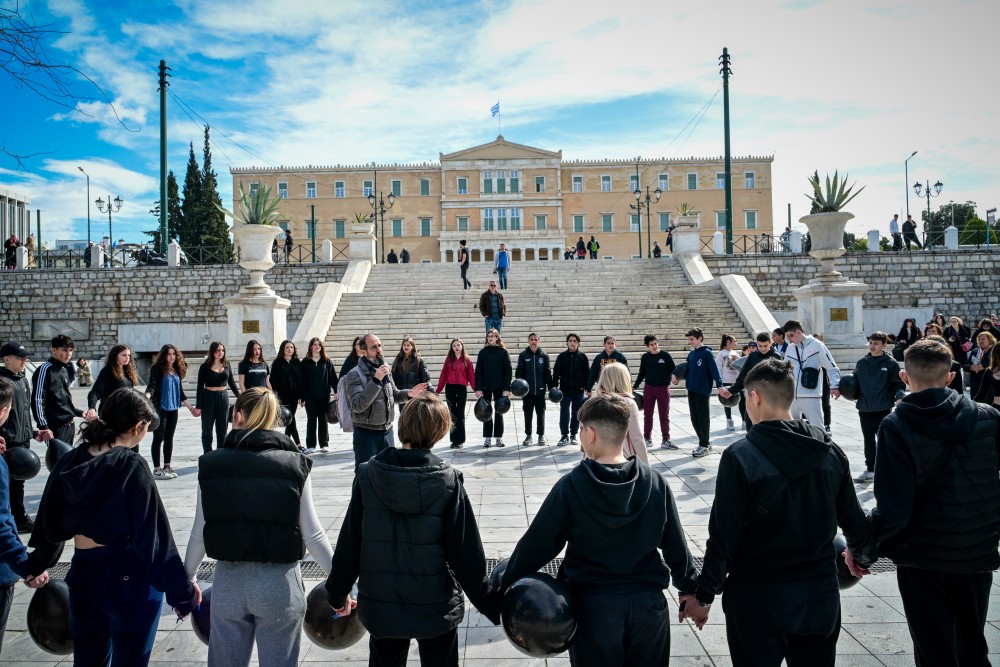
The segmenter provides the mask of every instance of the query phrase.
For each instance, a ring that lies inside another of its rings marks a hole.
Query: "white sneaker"
[[[491,438],[485,438],[484,446],[485,448],[489,448],[491,445]]]
[[[653,444],[651,439],[646,437],[645,442],[645,446],[647,450],[652,448]]]
[[[168,475],[171,479],[176,478],[179,476],[168,464],[163,467],[163,472]]]
[[[732,419],[727,419],[727,430],[730,431],[734,431],[736,430],[734,422]]]
[[[692,453],[692,457],[699,458],[704,457],[712,452],[712,444],[707,446],[699,446],[694,449]]]
[[[569,444],[570,440],[568,436],[562,436],[558,442],[557,441],[557,446],[561,447]]]
[[[498,447],[505,447],[505,445],[502,440],[503,439],[498,438],[495,442],[495,446]]]
[[[667,439],[668,440],[663,440],[660,446],[664,449],[671,450],[678,450],[679,448],[677,445],[673,444],[671,440]]]
[[[874,477],[874,472],[865,470],[856,477],[854,481],[858,483],[869,483],[873,481]]]
[[[316,450],[314,447],[309,447],[305,449],[305,454],[310,455],[310,454],[314,454]]]
[[[157,468],[152,472],[154,478],[158,480],[168,480],[173,478],[168,474],[161,468]]]
[[[569,443],[571,445],[579,445],[578,438],[574,435],[573,434],[570,438]]]

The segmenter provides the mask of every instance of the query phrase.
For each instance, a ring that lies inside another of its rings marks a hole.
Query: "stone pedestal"
[[[866,343],[863,321],[863,295],[870,289],[866,284],[847,280],[836,282],[813,282],[793,290],[793,294],[797,301],[798,317],[807,333],[822,333],[826,340],[827,346],[831,348],[849,348],[852,353],[863,349]]]
[[[181,247],[175,242],[168,243],[167,252],[168,267],[178,267],[181,262]]]
[[[880,234],[878,230],[869,230],[867,234],[867,243],[868,245],[867,252],[881,252],[880,243]]]
[[[699,230],[697,226],[697,218],[693,216],[682,216],[677,219],[677,223],[672,234],[673,254],[677,255],[687,253],[701,254],[701,238]]]
[[[232,350],[235,357],[241,357],[248,341],[252,339],[256,340],[261,344],[263,355],[267,360],[277,356],[277,346],[288,337],[287,312],[290,306],[290,301],[275,294],[245,293],[241,293],[223,300],[226,309],[228,322],[226,344],[228,350]]]
[[[959,236],[958,229],[952,225],[945,229],[944,241],[945,247],[950,250],[957,250],[959,246]]]
[[[374,224],[370,223],[353,223],[351,226],[351,235],[349,239],[349,244],[348,257],[350,261],[361,260],[365,260],[370,261],[373,265],[376,261],[376,239],[374,235]]]

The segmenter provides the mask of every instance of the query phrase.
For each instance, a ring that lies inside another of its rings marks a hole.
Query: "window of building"
[[[497,230],[507,230],[507,209],[503,208],[497,208]]]
[[[755,189],[755,172],[749,171],[744,173],[745,185],[745,189]]]
[[[697,173],[687,173],[687,190],[698,190],[698,177]]]
[[[420,184],[420,196],[430,196],[430,179],[421,179]]]
[[[745,211],[745,224],[747,230],[755,230],[757,227],[757,211]]]
[[[289,221],[285,220],[283,221],[278,221],[278,223],[277,223],[279,227],[283,231],[287,232],[289,228]]]
[[[722,229],[726,227],[726,211],[715,211],[716,219],[716,224],[717,228]]]
[[[492,171],[487,170],[482,172],[482,187],[481,192],[484,194],[493,194],[493,175]]]
[[[312,240],[316,238],[316,229],[317,225],[307,221],[305,225],[306,229],[306,236],[308,240]]]
[[[307,182],[306,185],[307,194],[307,198],[316,198],[316,182]]]
[[[287,182],[278,182],[277,185],[279,198],[284,199],[288,199],[288,187]]]
[[[660,231],[667,231],[670,225],[670,212],[661,212],[658,214],[659,218],[659,225]]]
[[[346,220],[334,220],[335,238],[345,238],[346,234]]]
[[[611,192],[612,189],[611,184],[611,175],[601,175],[601,192]]]
[[[641,218],[641,214],[630,214],[630,231],[634,232],[638,232],[640,230]]]
[[[584,224],[585,222],[584,215],[573,215],[573,227],[574,233],[584,233]]]
[[[458,231],[464,232],[468,230],[468,224],[469,218],[466,216],[461,216],[457,218],[457,225]]]
[[[519,171],[513,169],[510,173],[510,193],[519,193]]]
[[[537,214],[533,217],[535,217],[535,230],[545,230],[547,225],[547,215]]]
[[[423,237],[429,237],[431,233],[431,218],[420,218],[420,235]]]
[[[602,214],[602,231],[605,233],[609,233],[613,232],[613,214]]]
[[[660,174],[658,180],[658,186],[661,191],[665,192],[669,190],[669,176],[666,174]]]
[[[716,175],[716,189],[725,189],[726,176],[724,172],[718,172]]]
[[[536,193],[545,193],[545,176],[535,176],[535,185]]]
[[[521,208],[511,208],[510,211],[510,226],[511,230],[517,231],[521,229]]]
[[[506,192],[506,170],[498,170],[496,180],[496,191],[499,195]]]
[[[572,192],[579,193],[583,191],[583,176],[572,176]]]
[[[493,209],[487,208],[482,210],[482,229],[485,231],[492,231],[494,228]]]
[[[468,179],[463,177],[457,178],[457,190],[458,194],[467,194],[468,190]]]
[[[632,174],[634,175],[630,175],[630,191],[634,192],[636,190],[640,188],[639,183],[639,179],[638,175]]]
[[[373,181],[369,180],[363,180],[363,189],[364,197],[368,197],[372,195],[374,190],[373,189]]]
[[[401,196],[401,180],[395,179],[391,181],[391,193],[397,197]]]
[[[334,186],[334,194],[335,198],[345,198],[345,186],[344,181],[335,181]]]
[[[402,219],[391,219],[391,235],[395,237],[400,237],[403,235],[402,226],[403,222]]]

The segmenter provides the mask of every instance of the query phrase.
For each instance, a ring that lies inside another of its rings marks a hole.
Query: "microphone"
[[[380,355],[376,360],[376,367],[380,367],[385,364],[384,358]],[[380,382],[381,386],[387,385],[389,381],[389,374],[382,378]]]

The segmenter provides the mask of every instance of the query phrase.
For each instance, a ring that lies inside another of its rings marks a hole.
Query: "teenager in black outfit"
[[[754,366],[768,359],[782,359],[781,355],[772,344],[772,336],[767,332],[762,332],[756,335],[756,349],[750,352],[747,359],[744,363],[736,380],[729,389],[731,393],[740,395],[740,410],[745,430],[751,429],[752,423],[746,410],[746,398],[744,390],[745,379]]]
[[[66,335],[60,334],[51,339],[51,358],[35,370],[32,379],[32,412],[44,441],[54,437],[71,444],[74,440],[76,416],[90,420],[96,417],[96,411],[89,409],[85,412],[77,409],[73,404],[69,388],[72,381],[70,364],[75,346],[74,341]]]
[[[424,362],[419,354],[415,340],[409,336],[405,336],[402,341],[400,350],[393,362],[391,368],[393,381],[399,390],[409,390],[422,383],[430,383],[430,378]],[[405,405],[401,403],[397,405],[401,411]]]
[[[122,388],[133,388],[139,384],[139,379],[132,357],[132,351],[127,345],[119,344],[112,347],[108,355],[104,366],[99,373],[88,395],[88,407],[92,409],[98,408],[100,402],[116,390]]]
[[[332,394],[335,399],[338,378],[331,359],[327,356],[322,340],[315,336],[309,343],[309,351],[306,357],[302,359],[299,366],[301,379],[300,404],[306,408],[307,424],[306,453],[315,453],[318,444],[321,453],[327,453],[329,444],[328,425],[326,418],[326,413]]]
[[[651,441],[654,408],[659,408],[659,421],[661,433],[661,447],[665,449],[679,449],[671,442],[669,413],[670,397],[670,380],[676,366],[669,353],[659,348],[658,340],[655,335],[649,334],[644,337],[644,343],[648,351],[640,357],[639,370],[632,389],[637,390],[645,379],[646,390],[643,396],[643,411],[644,415],[643,434],[647,450],[653,446]]]
[[[356,336],[352,344],[351,351],[345,358],[338,377],[342,378],[352,369],[357,366],[359,358],[364,355],[364,351],[361,345],[361,336]]]
[[[519,354],[515,372],[516,378],[525,380],[528,384],[528,392],[522,399],[525,424],[525,438],[521,446],[530,446],[532,442],[531,434],[533,417],[537,417],[537,445],[545,446],[545,411],[547,399],[547,392],[553,385],[552,375],[548,355],[539,347],[540,339],[537,333],[531,332],[528,337],[528,346]]]
[[[475,367],[476,398],[485,397],[492,404],[502,396],[509,396],[509,389],[512,378],[512,371],[510,358],[497,329],[490,329],[486,336],[486,345],[479,353]],[[483,424],[484,447],[489,448],[492,444],[498,447],[505,447],[502,438],[504,431],[504,417],[494,411],[493,417]]]
[[[463,289],[467,289],[473,285],[468,279],[467,274],[470,264],[469,252],[467,246],[466,240],[461,240],[458,261],[460,265],[461,275],[463,282]]]
[[[584,400],[584,396],[589,374],[589,362],[587,356],[579,350],[580,338],[576,333],[569,333],[566,338],[567,349],[558,355],[554,364],[552,384],[563,392],[563,397],[560,403],[560,427],[561,437],[556,446],[576,445],[578,428],[577,413]]]
[[[279,353],[271,367],[271,383],[281,405],[288,410],[289,418],[285,426],[285,432],[301,449],[301,443],[295,420],[295,413],[302,396],[300,364],[296,347],[292,341],[284,340],[279,347]]]
[[[168,344],[162,347],[154,360],[145,394],[153,403],[159,414],[160,421],[158,429],[154,433],[152,442],[153,478],[168,480],[178,477],[170,465],[173,448],[173,440],[178,420],[179,407],[183,405],[188,408],[193,416],[199,417],[202,411],[190,404],[182,387],[187,368],[183,355],[175,346]],[[163,468],[160,467],[160,455],[161,443],[163,448]]]
[[[252,338],[247,344],[244,359],[238,364],[238,376],[240,393],[254,387],[264,387],[271,390],[269,375],[270,370],[263,357],[261,344]]]
[[[201,435],[204,454],[212,451],[213,435],[214,430],[216,442],[220,447],[226,436],[229,407],[228,391],[232,391],[235,397],[240,395],[228,361],[225,346],[220,342],[216,341],[211,343],[207,357],[199,368],[196,387],[196,403],[201,412]]]
[[[30,387],[24,373],[28,355],[26,348],[18,342],[12,341],[4,344],[0,350],[0,360],[4,364],[0,369],[0,377],[9,382],[12,390],[11,403],[6,422],[0,424],[0,437],[5,441],[7,450],[18,447],[30,448],[30,439],[43,440],[43,435],[32,427],[30,407]],[[16,531],[20,533],[32,532],[34,523],[24,508],[24,481],[12,478],[5,465],[0,473],[5,479],[0,482],[6,484],[9,491],[9,511],[16,525]],[[0,513],[6,508],[0,498]],[[4,616],[4,609],[0,606],[0,616]],[[14,550],[0,549],[0,553],[5,550],[11,553]],[[0,624],[0,635],[2,635],[2,624]],[[4,565],[0,565],[1,572]]]

